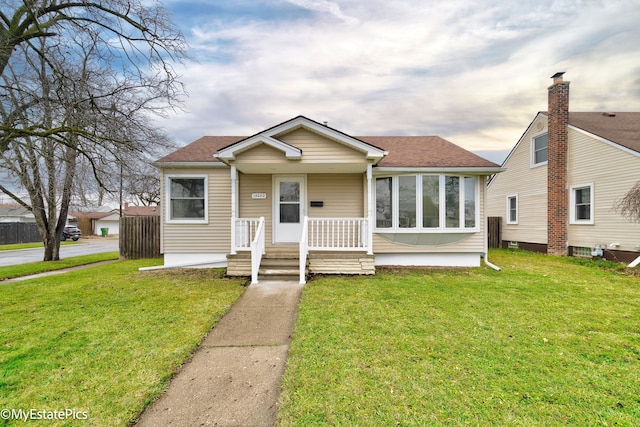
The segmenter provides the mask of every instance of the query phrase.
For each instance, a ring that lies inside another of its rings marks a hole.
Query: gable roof
[[[629,149],[640,153],[640,112],[569,112],[569,125],[583,130],[597,136],[618,144]]]
[[[378,148],[330,127],[314,121],[303,116],[299,116],[284,122],[222,149],[215,156],[223,161],[235,159],[235,155],[262,143],[284,152],[287,159],[300,159],[302,156],[302,151],[296,147],[278,140],[278,137],[298,129],[303,128],[356,150],[365,153],[368,159],[381,159],[386,153],[382,150]]]
[[[298,116],[292,119],[249,137],[235,136],[205,136],[154,162],[159,166],[174,164],[186,164],[195,166],[197,164],[224,165],[223,160],[231,160],[236,155],[256,145],[265,144],[284,152],[290,158],[299,158],[301,151],[297,148],[276,139],[287,133],[302,127],[367,154],[367,158],[375,160],[378,167],[403,168],[483,168],[498,169],[500,166],[437,136],[351,136],[302,116]]]

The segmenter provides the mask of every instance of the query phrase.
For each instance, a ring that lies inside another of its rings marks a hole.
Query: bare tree
[[[174,27],[165,10],[159,3],[142,0],[104,0],[98,1],[76,0],[4,0],[0,13],[0,75],[12,74],[24,64],[24,56],[40,57],[60,79],[73,78],[54,55],[60,54],[65,58],[74,56],[73,47],[68,41],[78,37],[90,38],[96,50],[92,60],[112,69],[117,68],[120,75],[137,85],[144,86],[151,80],[163,83],[163,101],[167,105],[173,105],[179,98],[183,90],[171,66],[171,62],[184,59],[186,46],[183,37]],[[38,125],[18,120],[22,109],[34,108],[33,104],[24,101],[21,105],[9,104],[18,110],[12,111],[5,105],[5,119],[0,125],[0,152],[6,150],[13,139],[29,137],[49,138],[53,135],[73,133],[88,134],[87,129],[75,128],[72,121],[58,122],[56,127],[46,127],[43,122]],[[0,93],[0,102],[6,102],[5,94]]]
[[[23,46],[23,61],[12,61],[5,69],[2,79],[3,98],[0,103],[0,119],[14,127],[28,130],[4,140],[6,150],[0,150],[0,164],[18,178],[28,197],[11,191],[0,183],[0,190],[33,212],[45,246],[44,260],[58,260],[60,240],[67,216],[78,158],[84,158],[99,186],[106,187],[102,181],[110,172],[104,165],[122,164],[133,153],[142,153],[154,143],[149,138],[158,133],[151,126],[149,114],[161,111],[160,100],[168,96],[166,80],[156,75],[140,79],[131,79],[101,65],[102,54],[95,38],[82,34],[55,46],[45,46],[43,39],[36,50],[44,55],[32,55],[33,50]],[[29,129],[40,129],[36,133]]]
[[[615,210],[630,221],[636,222],[640,222],[640,181],[638,181],[624,196],[616,201],[614,205]]]

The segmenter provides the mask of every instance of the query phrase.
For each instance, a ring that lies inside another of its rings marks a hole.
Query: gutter
[[[640,264],[640,256],[633,261],[629,264],[628,263],[628,267],[632,267],[631,268],[635,267]]]

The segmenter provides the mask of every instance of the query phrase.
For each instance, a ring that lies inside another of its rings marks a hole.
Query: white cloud
[[[371,0],[367,2],[356,1],[286,0],[291,6],[324,13],[290,18],[261,20],[254,15],[224,20],[213,18],[208,25],[194,28],[190,40],[200,62],[186,67],[181,73],[191,95],[186,104],[187,112],[162,123],[179,140],[189,142],[205,134],[249,135],[300,114],[319,121],[329,120],[330,125],[353,135],[396,134],[437,134],[471,150],[510,149],[539,110],[546,110],[546,89],[554,72],[563,70],[572,84],[571,110],[640,110],[639,82],[640,28],[634,21],[640,14],[640,6],[632,1],[568,1],[543,3],[457,0],[434,2]]]

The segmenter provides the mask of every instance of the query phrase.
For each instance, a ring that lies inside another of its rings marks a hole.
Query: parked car
[[[79,228],[75,226],[65,226],[63,230],[62,238],[62,242],[69,238],[73,240],[73,241],[77,241],[81,236],[81,232]]]

